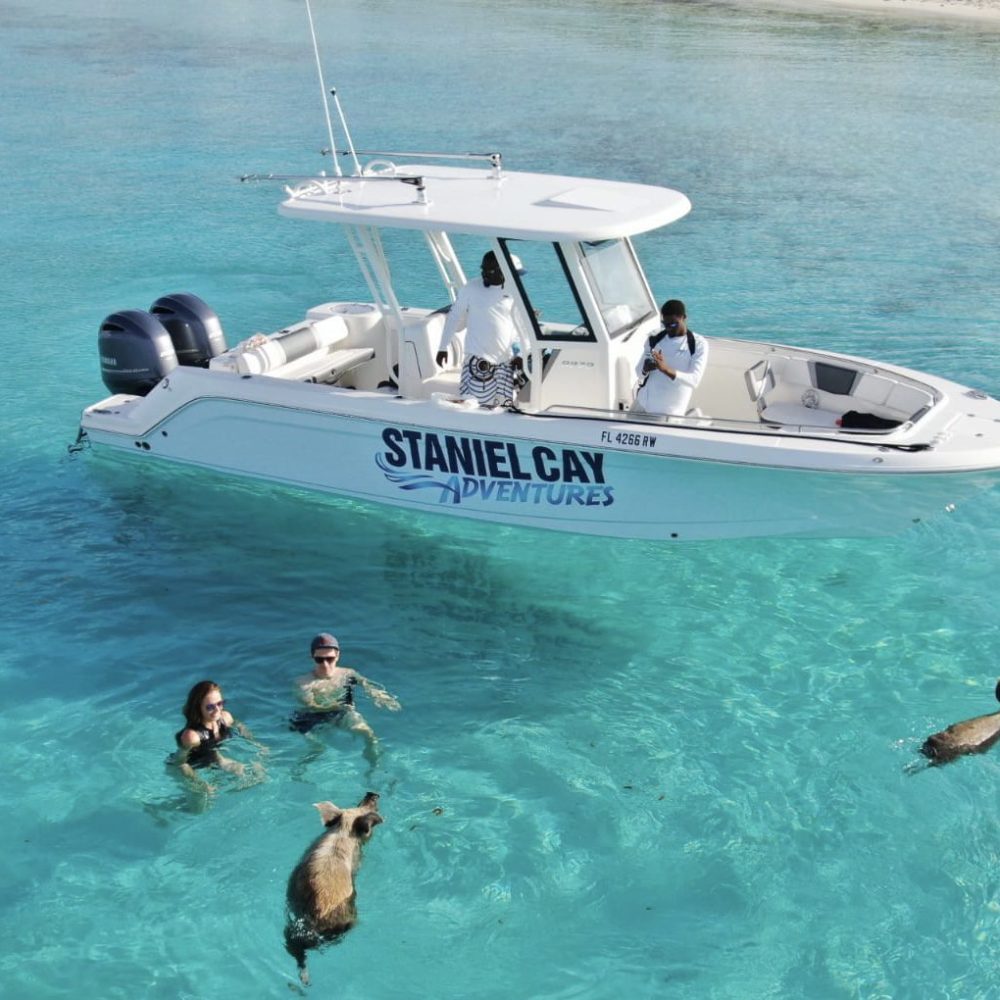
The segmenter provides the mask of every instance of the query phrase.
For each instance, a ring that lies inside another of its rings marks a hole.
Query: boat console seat
[[[446,314],[442,311],[436,311],[420,317],[408,318],[402,333],[399,360],[399,390],[401,395],[411,398],[430,398],[432,392],[457,392],[458,379],[456,370],[441,370],[436,363],[436,356],[440,348]],[[457,364],[460,368],[461,351],[458,336],[452,344],[451,354],[458,357]]]

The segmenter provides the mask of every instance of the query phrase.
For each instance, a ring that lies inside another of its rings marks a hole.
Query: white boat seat
[[[408,322],[403,330],[401,337],[398,381],[401,394],[413,398],[427,398],[431,390],[430,384],[442,373],[436,363],[436,355],[439,350],[446,316],[440,312],[434,312],[424,317]]]
[[[843,414],[814,407],[807,407],[798,403],[779,403],[764,406],[760,412],[760,417],[763,422],[785,425],[796,425],[806,427],[812,427],[833,428],[837,426],[836,422]]]
[[[375,358],[375,350],[371,348],[345,348],[330,353],[322,359],[323,371],[305,380],[320,383],[331,384],[335,383],[351,370]]]
[[[324,319],[299,323],[269,336],[257,334],[210,361],[210,367],[233,371],[243,375],[265,375],[300,380],[313,377],[324,370],[336,344],[348,338],[348,328],[340,316],[331,316]]]

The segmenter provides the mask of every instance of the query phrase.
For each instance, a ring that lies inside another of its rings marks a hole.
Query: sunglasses
[[[316,663],[330,663],[335,662],[339,654],[328,656],[318,656],[314,655],[313,658]]]
[[[213,712],[222,710],[226,704],[223,700],[213,703],[206,703],[203,709],[207,712]]]

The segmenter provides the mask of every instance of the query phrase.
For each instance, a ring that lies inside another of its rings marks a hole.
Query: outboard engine
[[[158,319],[169,332],[180,365],[207,367],[209,360],[226,351],[226,340],[217,315],[201,298],[189,293],[177,293],[159,297],[150,308],[150,313]]]
[[[110,392],[144,396],[165,376],[177,367],[178,360],[169,332],[157,318],[142,310],[125,310],[109,315],[101,324],[98,341],[102,379]]]

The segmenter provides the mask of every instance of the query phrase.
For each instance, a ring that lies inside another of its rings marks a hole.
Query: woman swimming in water
[[[221,689],[213,680],[203,680],[192,686],[182,711],[187,725],[175,734],[178,750],[174,760],[183,775],[205,791],[214,791],[214,786],[197,775],[196,770],[215,766],[241,777],[245,774],[246,769],[243,764],[225,757],[217,748],[235,733],[255,743],[261,749],[265,749],[257,744],[249,730],[226,710]],[[260,768],[260,764],[254,764],[255,772]]]

